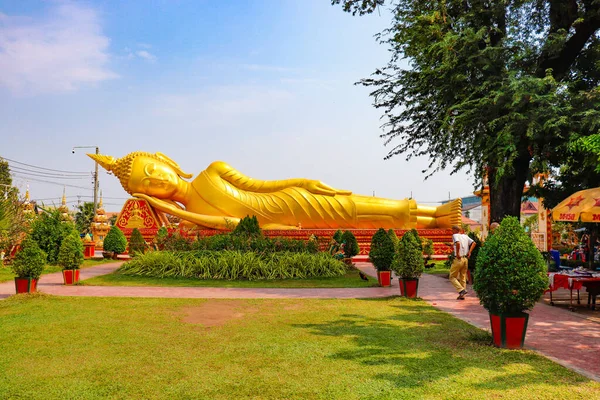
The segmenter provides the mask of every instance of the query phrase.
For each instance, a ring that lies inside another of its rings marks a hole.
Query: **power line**
[[[25,176],[14,174],[16,173],[11,173],[11,175],[15,178],[27,181],[30,181],[28,180],[44,183],[62,186],[77,188],[87,190],[93,190],[93,188],[74,185],[66,184],[58,182],[54,182],[46,180],[38,179],[33,178]]]
[[[34,176],[39,177],[59,179],[76,180],[80,180],[85,179],[92,178],[90,175],[86,176],[79,176],[81,177],[76,176],[60,175],[56,175],[48,173],[34,171],[30,172],[26,170],[20,170],[22,169],[12,167],[10,170],[20,174]]]
[[[16,170],[26,172],[48,175],[48,176],[65,177],[77,179],[79,178],[80,179],[84,177],[88,177],[92,176],[92,173],[78,174],[67,174],[48,172],[31,169],[26,168],[18,166],[12,166],[8,165],[11,170]]]
[[[43,170],[57,172],[71,174],[89,174],[89,172],[77,171],[71,171],[59,170],[42,167],[37,166],[13,160],[0,156],[2,158],[7,161],[9,161],[18,164],[30,167]]]

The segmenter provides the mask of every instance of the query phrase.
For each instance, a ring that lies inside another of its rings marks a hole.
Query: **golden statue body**
[[[386,229],[435,228],[448,228],[461,222],[461,199],[437,207],[421,206],[411,199],[397,200],[355,195],[348,191],[335,189],[317,180],[293,179],[274,181],[262,181],[245,176],[224,162],[218,161],[211,164],[190,182],[192,175],[184,173],[174,161],[161,153],[133,152],[120,159],[105,155],[87,154],[104,168],[118,177],[125,190],[133,196],[147,200],[155,209],[178,217],[189,225],[196,225],[204,228],[230,229],[247,215],[255,215],[263,229],[325,229],[369,229],[382,227]]]

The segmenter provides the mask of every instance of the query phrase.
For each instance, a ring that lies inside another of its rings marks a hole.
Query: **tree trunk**
[[[490,193],[490,222],[499,222],[506,216],[514,216],[520,219],[522,199],[524,186],[529,173],[530,156],[528,154],[518,157],[514,162],[514,172],[511,174],[506,174],[497,179],[497,170],[491,167],[488,171],[488,177]]]

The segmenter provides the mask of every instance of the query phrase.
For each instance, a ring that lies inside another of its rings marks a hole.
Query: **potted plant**
[[[380,228],[373,236],[371,242],[371,247],[369,253],[369,257],[377,271],[378,278],[380,286],[385,286],[383,287],[391,286],[391,265],[395,255],[395,250],[393,241],[384,229]]]
[[[127,246],[127,240],[122,231],[116,226],[112,226],[109,231],[104,240],[104,250],[103,254],[106,259],[106,252],[110,253],[113,259],[117,258],[118,254],[122,253],[126,250]]]
[[[15,283],[16,293],[28,293],[35,292],[37,288],[37,283],[45,265],[46,261],[46,254],[42,251],[34,240],[30,238],[26,238],[21,244],[21,250],[15,256],[11,266],[12,271],[16,274]]]
[[[58,263],[62,268],[63,277],[65,285],[70,285],[79,282],[79,269],[84,260],[84,246],[77,234],[73,234],[66,237],[63,241],[60,248],[58,256]]]
[[[528,320],[528,315],[525,311],[532,309],[548,287],[546,264],[538,250],[524,231],[516,217],[505,217],[494,233],[490,235],[480,250],[476,261],[474,289],[479,297],[481,304],[489,311],[494,344],[499,347],[504,347],[512,349],[523,347]]]
[[[137,254],[143,254],[146,249],[146,243],[141,233],[138,228],[134,228],[131,235],[129,242],[129,253],[132,257]]]
[[[342,240],[344,244],[344,257],[345,255],[344,262],[348,265],[352,265],[352,257],[358,255],[360,250],[357,240],[354,234],[350,231],[345,231],[342,236]]]
[[[421,239],[416,230],[412,229],[404,234],[400,240],[398,253],[391,267],[399,278],[400,295],[410,298],[417,298],[418,282],[424,268],[423,249]]]

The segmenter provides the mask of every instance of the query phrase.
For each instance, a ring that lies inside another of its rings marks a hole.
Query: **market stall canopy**
[[[554,221],[566,221],[573,222],[577,221],[586,222],[600,222],[600,187],[596,188],[579,191],[571,195],[555,207],[552,211],[552,216]]]

